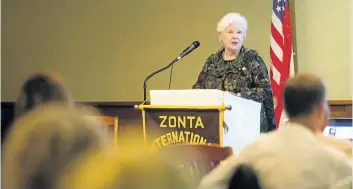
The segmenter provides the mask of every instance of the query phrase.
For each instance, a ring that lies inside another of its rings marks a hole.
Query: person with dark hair
[[[284,93],[284,101],[285,109],[289,117],[289,122],[299,123],[304,125],[310,129],[315,135],[316,139],[322,143],[334,147],[344,153],[349,157],[352,157],[352,143],[349,141],[341,140],[329,137],[326,137],[322,134],[325,128],[328,124],[329,114],[330,116],[329,106],[326,101],[326,89],[323,83],[320,78],[308,74],[298,75],[298,79],[289,80],[286,85]],[[322,115],[319,117],[315,117],[315,115]]]
[[[285,86],[284,93],[284,107],[287,114],[290,122],[298,123],[304,125],[308,128],[314,132],[321,131],[325,128],[330,114],[329,107],[326,100],[326,89],[324,84],[322,80],[314,75],[308,74],[299,74],[296,78],[288,80]]]
[[[263,134],[252,143],[247,146],[235,157],[228,158],[202,179],[199,189],[226,189],[234,171],[239,164],[247,164],[252,166],[255,170],[263,188],[276,189],[288,189],[331,188],[337,183],[348,179],[352,177],[352,162],[345,154],[333,147],[325,144],[321,142],[315,137],[316,133],[321,132],[325,128],[329,114],[329,109],[326,100],[326,87],[322,80],[317,76],[310,74],[299,74],[287,80],[284,90],[284,100],[285,110],[289,119],[288,126],[272,132]]]
[[[35,74],[25,81],[20,92],[19,96],[15,105],[15,118],[19,117],[41,104],[42,104],[54,101],[61,102],[71,102],[72,98],[70,93],[54,75],[49,75],[40,73],[42,74]]]
[[[233,175],[230,180],[228,189],[261,189],[260,184],[255,171],[251,166],[245,165],[239,165],[236,169]]]

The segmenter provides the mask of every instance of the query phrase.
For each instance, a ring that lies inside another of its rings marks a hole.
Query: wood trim
[[[352,100],[329,100],[328,103],[330,105],[352,105]]]
[[[138,119],[139,117],[139,111],[134,108],[136,105],[140,105],[143,101],[129,101],[121,102],[123,101],[111,102],[86,102],[80,101],[76,103],[78,103],[96,107],[101,110],[105,114],[111,116],[119,116],[119,118],[125,119]],[[328,103],[330,105],[331,113],[331,117],[334,118],[352,118],[352,100],[329,100]],[[5,111],[13,108],[13,102],[3,102],[1,103],[2,107],[2,110]],[[147,105],[151,103],[147,102],[146,102]],[[135,117],[137,116],[138,118]]]
[[[352,118],[352,100],[332,100],[328,102],[330,106],[331,113],[331,117],[338,118]]]
[[[129,130],[129,128],[142,128],[142,114],[140,110],[134,108],[135,105],[139,105],[143,102],[139,101],[131,101],[129,102],[78,102],[78,103],[96,107],[103,115],[110,116],[117,116],[119,119],[119,125],[118,129],[119,135]],[[330,104],[331,113],[331,117],[335,120],[343,119],[345,118],[349,120],[352,119],[352,100],[331,100],[327,102]],[[2,140],[7,132],[8,128],[12,122],[14,117],[14,102],[1,102],[1,116],[2,114],[1,127],[2,131],[1,132]],[[141,138],[143,138],[142,131],[141,133]]]
[[[112,101],[92,102],[78,101],[77,103],[90,105],[95,106],[123,106],[121,107],[128,106],[126,107],[137,105],[139,105],[143,102],[141,101]],[[328,104],[331,105],[352,105],[353,100],[328,100]],[[4,101],[0,103],[3,105],[6,104],[12,105],[15,102],[9,101]],[[146,104],[150,104],[150,102],[146,102]]]

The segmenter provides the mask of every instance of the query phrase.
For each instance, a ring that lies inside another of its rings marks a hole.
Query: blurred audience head
[[[65,189],[69,187],[73,189],[91,188],[100,189],[165,189],[188,189],[191,185],[176,168],[169,163],[168,159],[163,159],[155,149],[156,148],[150,148],[142,144],[136,143],[129,139],[124,140],[124,145],[118,146],[110,153],[106,153],[95,156],[88,157],[85,161],[81,161],[81,164],[74,168],[69,177],[64,178],[61,180],[59,189]],[[126,143],[130,141],[133,143]]]
[[[284,92],[284,106],[290,122],[297,122],[308,127],[310,129],[315,132],[323,131],[327,124],[328,120],[330,114],[329,107],[326,100],[326,88],[324,83],[322,79],[312,74],[298,74],[292,78],[288,79],[285,85]]]
[[[259,180],[257,177],[256,173],[252,167],[247,165],[241,164],[236,169],[230,180],[228,189],[261,189],[260,185]]]
[[[109,147],[112,141],[111,136],[100,121],[94,117],[97,113],[93,108],[83,107],[78,108],[74,107],[68,107],[66,103],[48,103],[39,106],[35,109],[15,120],[14,125],[10,130],[4,145],[3,156],[3,167],[2,171],[3,183],[4,188],[23,189],[51,189],[55,184],[55,180],[66,172],[76,163],[82,158],[96,152],[97,150]]]
[[[41,104],[52,102],[71,102],[72,98],[70,92],[65,88],[61,79],[58,74],[50,74],[52,75],[40,73],[30,76],[24,83],[22,87],[15,106],[15,118],[19,117]]]

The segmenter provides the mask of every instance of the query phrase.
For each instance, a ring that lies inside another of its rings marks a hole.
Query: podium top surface
[[[219,90],[212,89],[210,90],[198,89],[192,90],[194,89],[186,89],[184,90],[151,90],[150,93],[150,100],[152,105],[186,105],[197,106],[201,105],[208,106],[213,106],[222,105],[223,103],[223,91]]]
[[[178,94],[185,93],[189,94],[192,93],[206,93],[221,94],[225,92],[229,93],[227,91],[223,91],[218,89],[177,89],[175,90],[150,90],[151,95],[152,94],[161,93],[180,93]]]
[[[256,102],[239,97],[229,92],[216,89],[183,89],[181,90],[150,90],[150,97],[151,105],[166,105],[199,106],[215,106],[226,105],[229,103],[236,101],[242,101],[242,104],[247,104],[251,105],[260,104]]]

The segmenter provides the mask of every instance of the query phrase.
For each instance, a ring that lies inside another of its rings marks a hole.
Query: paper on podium
[[[206,89],[200,89],[196,90],[188,89],[186,90],[151,90],[150,93],[150,99],[151,105],[169,105],[192,106],[218,106],[222,105],[223,99],[223,92],[219,90],[213,89],[208,90]]]
[[[260,135],[260,116],[261,104],[257,102],[239,97],[227,92],[215,89],[187,89],[185,90],[150,90],[150,99],[151,105],[198,106],[220,106],[224,104],[226,106],[231,105],[233,109],[224,111],[224,120],[229,128],[228,132],[223,132],[223,146],[228,146],[232,147],[235,156],[246,146],[257,138],[256,137]]]

